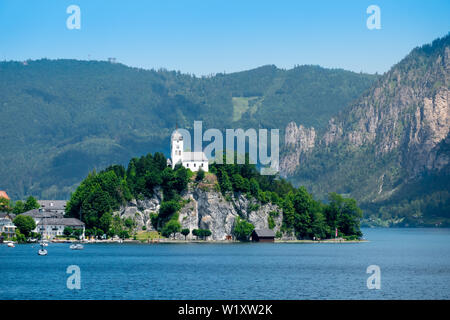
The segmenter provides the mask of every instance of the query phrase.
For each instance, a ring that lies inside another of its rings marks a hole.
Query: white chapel
[[[181,163],[183,167],[184,167],[193,171],[197,171],[201,168],[203,171],[208,172],[208,160],[204,152],[188,152],[184,150],[183,136],[179,133],[177,128],[172,134],[171,137],[171,159],[167,162],[174,168],[177,164]]]

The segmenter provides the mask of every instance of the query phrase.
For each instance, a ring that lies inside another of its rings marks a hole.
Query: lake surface
[[[47,247],[48,256],[37,256],[38,246],[29,244],[9,248],[5,245],[0,245],[0,300],[9,299],[450,299],[450,229],[363,229],[364,236],[370,242],[362,243],[328,244],[257,244],[253,243],[227,244],[86,244],[84,250],[69,250],[69,244],[51,244]],[[66,283],[68,276],[66,270],[69,265],[78,265],[81,271],[81,290],[68,290]],[[366,270],[369,265],[379,265],[381,272],[381,289],[368,289],[366,283],[368,276]]]

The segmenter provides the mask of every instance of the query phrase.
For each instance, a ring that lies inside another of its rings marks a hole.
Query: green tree
[[[208,229],[202,229],[201,231],[201,235],[203,239],[205,239],[210,236],[211,236],[212,232]]]
[[[324,217],[323,213],[319,212],[314,212],[312,215],[311,232],[311,236],[316,238],[317,239],[324,239],[330,236],[330,230],[326,223],[325,217]]]
[[[292,200],[293,195],[291,191],[286,197],[283,202],[283,222],[285,227],[292,230],[294,226],[295,220],[295,209]]]
[[[92,189],[85,200],[82,204],[82,217],[88,228],[98,227],[100,224],[100,218],[106,213],[112,211],[111,204],[111,199],[108,193],[102,190],[99,185],[95,185]]]
[[[329,204],[325,208],[325,216],[327,220],[328,225],[333,228],[338,228],[339,232],[347,236],[351,236],[354,235],[359,237],[363,235],[360,230],[360,220],[362,217],[362,210],[358,207],[355,199],[349,198],[345,198],[340,195],[336,193],[329,193]]]
[[[63,231],[63,233],[65,236],[69,236],[73,234],[72,233],[75,231],[71,228],[72,227],[66,226]]]
[[[171,219],[174,214],[178,212],[181,208],[181,206],[179,202],[175,200],[171,200],[169,201],[163,201],[160,206],[159,213],[155,220],[157,229],[158,229],[168,221]],[[153,222],[152,220],[152,224],[154,224]]]
[[[189,180],[189,171],[191,171],[187,169],[182,166],[178,166],[175,171],[174,181],[173,182],[172,187],[179,193],[180,193],[188,188],[187,187]]]
[[[199,233],[199,229],[193,229],[192,232],[193,235],[197,237],[196,238],[198,241]]]
[[[17,200],[14,205],[13,212],[15,214],[20,214],[25,212],[25,205],[22,200]]]
[[[25,235],[21,233],[19,229],[16,229],[15,234],[15,240],[19,243],[25,243],[26,241],[26,237]]]
[[[237,173],[232,175],[232,181],[233,189],[236,191],[246,192],[250,190],[249,189],[248,180],[244,179],[240,174]]]
[[[130,235],[128,231],[126,230],[120,230],[118,236],[122,239],[126,239],[130,238]]]
[[[295,210],[294,227],[297,234],[302,238],[310,237],[311,233],[311,209],[313,202],[312,196],[307,192],[306,188],[300,187],[294,195],[293,201],[293,205]]]
[[[258,182],[255,178],[251,178],[250,181],[249,185],[250,193],[255,197],[257,197],[260,191],[259,183]]]
[[[233,235],[240,241],[249,241],[249,238],[251,234],[254,229],[254,225],[244,220],[239,217],[237,217],[235,221],[234,227],[233,230]]]
[[[135,226],[135,221],[130,217],[129,217],[125,219],[124,222],[125,227],[127,227],[129,229],[133,229]]]
[[[153,194],[154,188],[161,184],[162,182],[161,176],[158,172],[154,171],[147,171],[144,178],[145,178],[145,186],[146,192],[148,196],[152,196]]]
[[[73,232],[73,236],[74,236],[78,239],[82,236],[83,232],[83,230],[81,229],[75,229]]]
[[[104,233],[106,233],[109,231],[111,223],[112,223],[112,216],[110,212],[106,212],[100,217],[99,221],[98,226],[99,229],[103,230]]]
[[[208,229],[194,229],[192,232],[192,234],[196,236],[198,240],[198,236],[199,237],[203,239],[204,239],[212,234],[212,232]]]
[[[25,212],[28,211],[35,209],[39,209],[40,207],[39,203],[37,201],[33,196],[29,196],[26,201],[24,207]]]
[[[14,225],[17,227],[21,234],[23,234],[25,237],[29,237],[31,231],[36,228],[36,224],[34,220],[31,216],[19,215],[13,220]]]
[[[226,171],[222,170],[220,170],[219,173],[219,184],[221,192],[224,194],[230,191],[232,191],[233,187],[231,182]]]
[[[0,212],[8,212],[12,211],[11,205],[10,204],[10,200],[2,197],[0,197]]]
[[[195,180],[198,182],[200,182],[204,179],[205,175],[205,173],[203,169],[201,168],[199,168],[199,169],[196,176]]]
[[[173,234],[174,239],[176,233],[181,231],[181,224],[176,220],[169,220],[165,225],[162,230],[162,235],[166,237],[168,237]]]
[[[189,234],[190,232],[191,231],[187,228],[184,228],[186,229],[182,229],[181,232],[182,235],[185,236],[185,241],[186,239],[186,238]]]

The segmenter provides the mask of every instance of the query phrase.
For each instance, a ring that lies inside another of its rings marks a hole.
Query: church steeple
[[[178,126],[176,123],[176,130],[172,133],[171,138],[171,153],[172,167],[173,169],[178,162],[182,163],[183,155],[184,148],[183,137],[179,132],[178,130]]]

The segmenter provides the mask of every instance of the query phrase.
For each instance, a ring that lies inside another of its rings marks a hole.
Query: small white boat
[[[8,241],[7,246],[10,247],[14,248],[15,246],[13,242],[9,242]]]
[[[84,249],[83,245],[81,244],[72,244],[71,246],[70,244],[70,249],[75,250],[80,250]]]
[[[44,249],[44,245],[45,247],[44,243],[39,244],[41,245],[41,249],[38,250],[38,255],[43,256],[47,255],[48,253],[46,249]]]

